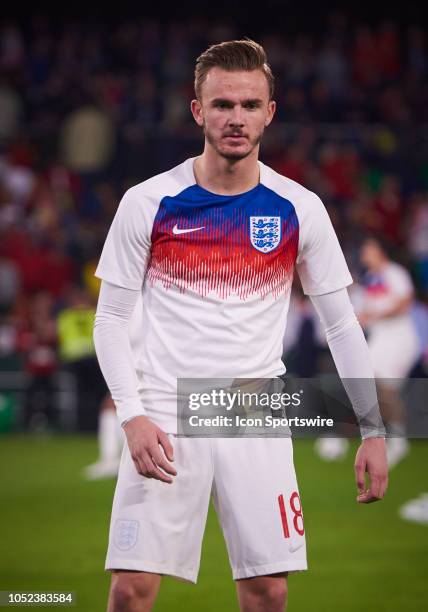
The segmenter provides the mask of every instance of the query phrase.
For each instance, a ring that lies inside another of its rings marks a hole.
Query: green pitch
[[[295,459],[304,511],[310,571],[290,576],[289,612],[348,612],[419,611],[426,608],[428,599],[428,526],[413,525],[400,520],[396,511],[400,504],[428,489],[428,441],[413,441],[411,455],[391,473],[389,491],[384,501],[363,507],[357,504],[352,465],[354,451],[342,463],[324,464],[314,455],[312,442],[299,440],[295,442]],[[77,605],[72,609],[84,612],[105,611],[110,576],[103,571],[110,508],[114,487],[114,481],[86,482],[81,478],[81,469],[96,458],[95,438],[73,437],[57,437],[1,436],[0,441],[0,538],[2,553],[0,560],[0,590],[40,591],[67,590],[76,591]],[[169,579],[164,579],[156,611],[216,612],[220,610],[236,611],[237,607],[224,542],[214,514],[211,510],[206,531],[198,586],[192,586]]]

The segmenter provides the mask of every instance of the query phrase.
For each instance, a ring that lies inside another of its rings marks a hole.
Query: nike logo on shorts
[[[178,229],[177,223],[173,228],[173,234],[182,234],[197,231],[203,229],[204,229],[205,226],[193,228]]]
[[[290,543],[289,550],[289,552],[292,553],[296,552],[299,549],[304,545],[304,543],[303,541],[298,544],[294,546],[293,547]]]

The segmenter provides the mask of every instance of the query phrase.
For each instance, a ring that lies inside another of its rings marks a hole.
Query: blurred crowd
[[[193,61],[209,44],[243,35],[228,23],[208,24],[201,18],[166,25],[143,19],[112,24],[73,22],[59,26],[39,15],[22,24],[11,20],[0,24],[0,371],[26,371],[32,388],[23,417],[30,420],[35,408],[31,404],[39,391],[52,398],[56,373],[64,366],[74,373],[81,384],[80,392],[96,406],[106,389],[97,377],[91,331],[98,290],[93,274],[105,236],[123,192],[130,186],[201,151],[201,136],[192,122],[188,104],[193,95]],[[301,33],[290,37],[279,30],[261,38],[276,76],[277,126],[266,134],[261,160],[319,194],[327,206],[355,278],[359,275],[358,244],[369,231],[386,238],[395,257],[411,271],[421,304],[428,302],[428,56],[425,30],[417,25],[404,29],[388,19],[375,27],[349,22],[345,16],[337,14],[328,17],[318,36]]]
[[[22,121],[36,131],[54,130],[87,100],[97,101],[118,128],[128,128],[154,124],[175,125],[192,121],[187,109],[192,92],[192,72],[195,58],[211,43],[242,36],[237,26],[209,21],[201,17],[167,24],[147,19],[118,20],[113,24],[100,21],[71,21],[58,25],[45,17],[29,17],[25,24],[9,22],[1,25],[3,86],[10,87],[8,100],[9,114],[16,128]],[[350,21],[345,15],[336,13],[326,18],[317,35],[281,33],[281,23],[267,35],[260,36],[277,79],[278,120],[282,121],[379,122],[406,125],[428,121],[426,78],[428,65],[425,29],[419,24],[404,29],[398,24],[386,19],[376,27]],[[6,119],[2,112],[2,130],[8,130]]]

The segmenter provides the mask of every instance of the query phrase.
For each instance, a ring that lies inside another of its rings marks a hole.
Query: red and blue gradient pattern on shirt
[[[253,189],[243,194],[231,196],[213,194],[197,185],[189,187],[176,196],[163,198],[155,218],[152,233],[152,248],[145,281],[154,285],[160,283],[166,290],[174,286],[183,292],[190,290],[204,297],[212,293],[225,300],[234,293],[244,301],[255,294],[263,298],[270,294],[277,298],[291,287],[300,231],[294,205],[260,183]]]
[[[388,294],[390,290],[388,286],[385,282],[385,280],[381,274],[371,272],[367,272],[363,278],[363,285],[365,288],[365,290],[370,297],[378,297],[383,296]]]

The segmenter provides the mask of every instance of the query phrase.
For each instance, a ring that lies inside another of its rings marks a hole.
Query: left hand
[[[387,488],[388,480],[388,468],[386,454],[385,438],[368,438],[363,440],[357,451],[354,468],[356,481],[358,490],[357,502],[362,503],[369,503],[380,500],[384,497]],[[369,489],[366,489],[365,477],[366,471],[369,476]]]

